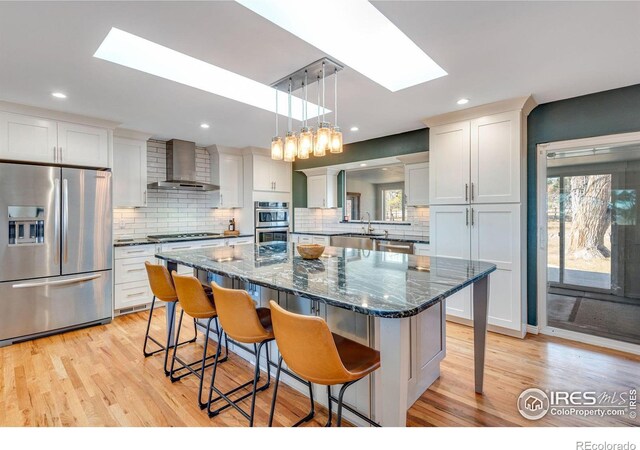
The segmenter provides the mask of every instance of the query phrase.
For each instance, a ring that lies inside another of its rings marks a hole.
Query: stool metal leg
[[[154,337],[149,336],[150,326],[152,318],[156,300],[156,296],[153,296],[148,318],[143,348],[143,353],[145,357],[148,357],[163,351],[167,348],[161,344],[153,338]],[[160,347],[159,349],[151,352],[150,353],[147,349],[148,340],[150,340]]]
[[[174,347],[174,350],[169,373],[171,382],[175,382],[191,374],[201,377],[205,369],[214,365],[214,362],[209,362],[207,365],[207,361],[214,359],[214,355],[207,357],[206,354],[206,350],[208,346],[208,336],[205,338],[203,360],[199,360],[189,363],[186,362],[177,356],[177,347]],[[181,312],[176,335],[176,342],[178,341],[181,332],[182,322],[184,314],[184,309]],[[210,322],[215,319],[217,324],[217,316],[209,319],[205,333],[206,336],[210,330]],[[188,371],[176,376],[175,373],[184,369]],[[177,360],[182,366],[175,369],[175,364]],[[194,369],[193,366],[199,366],[202,365],[202,369]],[[224,359],[217,362],[222,362],[226,361],[226,356]],[[200,403],[201,395],[199,398],[199,405]]]
[[[341,425],[342,418],[343,398],[345,392],[348,387],[355,383],[355,381],[354,381],[343,384],[339,392],[337,410],[337,426],[340,427]]]
[[[280,355],[278,362],[273,395],[271,405],[268,426],[272,427],[273,420],[275,411],[275,406],[276,402],[280,376],[282,369],[282,363],[283,359]],[[312,419],[315,415],[315,404],[313,398],[313,390],[312,383],[306,381],[309,388],[310,410],[308,414],[297,422],[291,426],[296,427]]]
[[[327,390],[328,410],[328,419],[325,425],[325,427],[331,427],[332,423],[332,400],[331,385],[327,385]]]

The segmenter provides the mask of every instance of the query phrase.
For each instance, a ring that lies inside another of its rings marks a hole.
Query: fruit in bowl
[[[317,244],[297,244],[297,250],[300,255],[303,259],[318,259],[322,254],[325,248],[323,245]]]

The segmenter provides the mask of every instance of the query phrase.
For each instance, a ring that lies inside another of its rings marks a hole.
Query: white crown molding
[[[395,156],[398,160],[405,164],[409,164],[429,162],[429,151],[425,152],[421,152],[403,155]]]
[[[11,113],[28,115],[42,118],[81,124],[111,129],[115,129],[120,123],[118,122],[102,119],[84,116],[76,114],[41,108],[32,106],[13,103],[4,101],[0,101],[0,110]]]
[[[519,97],[456,111],[446,113],[430,117],[422,120],[428,127],[432,127],[481,117],[489,115],[501,113],[509,111],[521,110],[524,117],[527,117],[532,110],[538,105],[531,95],[523,97]]]
[[[298,170],[298,172],[303,172],[307,177],[311,176],[320,175],[325,175],[334,176],[339,173],[341,169],[332,167],[319,167],[313,168],[308,169]]]
[[[153,133],[144,132],[133,130],[122,128],[116,128],[113,132],[114,138],[121,138],[137,140],[141,140],[148,141],[152,137]]]

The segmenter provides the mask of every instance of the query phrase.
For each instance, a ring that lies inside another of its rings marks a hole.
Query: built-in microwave
[[[289,204],[286,202],[255,202],[255,228],[272,227],[289,227]]]

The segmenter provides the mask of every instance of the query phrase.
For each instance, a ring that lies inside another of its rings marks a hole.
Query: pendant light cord
[[[320,75],[318,75],[317,78],[317,121],[318,127],[319,129],[320,121]]]
[[[322,65],[322,121],[324,124],[325,120],[325,62],[323,62]]]
[[[308,126],[308,110],[307,112],[308,104],[307,100],[308,84],[308,77],[307,79],[308,73],[306,69],[305,71],[304,84],[304,127],[307,128]]]
[[[335,79],[334,82],[335,82],[334,89],[334,98],[335,118],[335,127],[338,127],[338,107],[337,103],[338,79],[338,71],[336,67],[334,74]]]
[[[279,92],[277,86],[275,90],[276,94],[276,108],[275,127],[275,132],[274,137],[277,137],[278,135],[278,113],[279,115],[278,106],[278,97]]]
[[[290,77],[289,79],[288,94],[288,132],[291,132],[292,128],[292,122],[291,97],[292,81]]]

